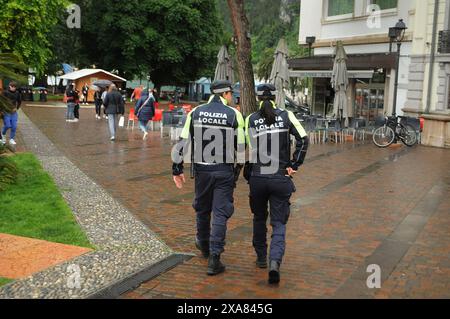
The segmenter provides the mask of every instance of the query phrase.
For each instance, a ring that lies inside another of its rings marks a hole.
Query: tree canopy
[[[257,71],[258,77],[263,78],[270,74],[276,46],[279,40],[284,37],[288,43],[290,57],[304,56],[305,50],[298,45],[300,2],[297,0],[246,0],[246,10],[250,25],[250,30],[252,41],[252,61]],[[221,18],[224,24],[224,30],[230,39],[233,33],[228,11],[226,0],[217,0]]]
[[[36,69],[38,73],[42,73],[46,65],[52,54],[48,37],[49,30],[58,22],[58,14],[64,11],[68,3],[66,0],[0,0],[0,51],[13,53],[22,57],[26,64]]]
[[[183,84],[204,74],[213,74],[217,54],[222,36],[222,23],[218,16],[215,1],[205,0],[133,0],[125,1],[103,0],[80,0],[75,2],[80,5],[82,14],[81,29],[77,35],[73,36],[69,34],[74,51],[77,52],[77,61],[73,58],[65,62],[74,63],[79,67],[84,67],[92,65],[109,70],[116,70],[122,75],[130,79],[139,75],[144,78],[149,75],[156,85],[171,84]],[[59,26],[55,28],[54,43],[55,49],[63,33]],[[69,59],[62,50],[59,54],[61,59]]]

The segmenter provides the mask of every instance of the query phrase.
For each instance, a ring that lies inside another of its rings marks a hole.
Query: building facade
[[[331,87],[330,82],[334,51],[337,41],[342,41],[348,56],[348,64],[350,84],[347,94],[351,117],[365,118],[371,124],[377,117],[393,113],[395,77],[397,72],[399,78],[396,113],[400,115],[420,116],[426,119],[422,142],[427,145],[443,147],[449,147],[450,143],[450,39],[450,0],[301,0],[299,44],[306,46],[310,45],[314,52],[313,56],[307,58],[293,59],[289,61],[292,77],[313,77],[313,91],[310,99],[314,113],[331,115],[334,92]],[[397,71],[397,45],[391,45],[389,31],[401,18],[408,27],[402,42],[400,62]]]
[[[450,148],[450,0],[423,0],[416,3],[415,24],[422,26],[414,31],[413,38],[408,89],[406,105],[404,109],[405,113],[412,116],[422,116],[425,120],[423,136],[423,144],[431,146]]]
[[[342,41],[348,56],[347,66],[349,70],[350,84],[347,94],[349,101],[350,108],[349,112],[351,117],[365,118],[369,123],[374,122],[376,118],[392,111],[394,96],[394,81],[397,70],[396,59],[396,46],[392,47],[388,31],[402,18],[408,27],[402,46],[399,72],[398,102],[396,112],[401,115],[407,99],[409,70],[412,45],[412,35],[414,30],[415,0],[301,0],[301,9],[299,41],[300,45],[307,45],[307,38],[315,37],[312,47],[315,56],[308,58],[290,60],[291,75],[295,77],[310,76],[314,78],[314,85],[311,100],[315,114],[330,114],[333,109],[334,92],[331,88],[330,83],[334,51],[337,41]]]

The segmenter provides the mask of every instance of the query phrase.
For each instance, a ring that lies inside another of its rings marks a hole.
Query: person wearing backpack
[[[155,99],[153,95],[152,90],[147,91],[143,92],[141,97],[138,101],[135,107],[135,114],[139,121],[139,128],[144,132],[143,140],[147,139],[148,133],[148,124],[151,119],[155,116],[155,109],[154,102],[155,104]]]

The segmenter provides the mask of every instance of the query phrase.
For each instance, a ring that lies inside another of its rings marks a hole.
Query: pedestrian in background
[[[103,90],[102,90],[99,88],[98,87],[95,91],[94,96],[95,105],[96,113],[96,119],[101,119],[101,113],[102,103],[102,96]]]
[[[151,119],[155,116],[155,110],[154,103],[155,101],[152,90],[147,91],[143,92],[141,97],[137,103],[135,107],[135,113],[139,121],[139,126],[141,130],[144,134],[143,139],[145,140],[148,135],[148,124]]]
[[[83,97],[82,101],[83,105],[88,105],[88,101],[89,87],[87,83],[86,82],[82,89],[82,93]]]
[[[80,118],[80,114],[79,112],[80,108],[80,104],[81,100],[79,96],[79,91],[77,90],[75,90],[77,95],[77,99],[75,100],[74,115],[74,122],[78,122]]]
[[[17,112],[21,105],[21,97],[20,93],[17,89],[17,86],[15,82],[10,82],[8,89],[4,89],[3,96],[5,97],[10,101],[13,106],[12,112],[8,113],[3,113],[3,119],[4,125],[1,134],[1,142],[5,145],[7,140],[6,137],[8,130],[10,130],[10,137],[9,144],[13,146],[17,144],[15,141],[15,137],[18,123],[18,114]]]
[[[66,101],[67,105],[66,122],[76,122],[75,119],[75,113],[74,115],[76,103],[79,99],[77,91],[75,89],[75,85],[76,84],[73,83],[69,84],[67,89],[66,92]]]
[[[133,92],[131,96],[130,101],[133,102],[134,100],[139,101],[141,97],[142,93],[144,90],[144,89],[143,85],[139,85],[141,86],[136,87]]]
[[[101,96],[102,102],[105,101],[106,95],[108,94],[109,88],[110,87],[106,87]],[[106,114],[106,109],[104,103],[103,105],[103,111],[104,113],[103,118],[109,119],[108,118]]]
[[[103,103],[105,107],[105,112],[108,117],[109,128],[111,137],[111,141],[115,141],[116,137],[116,129],[117,125],[118,115],[124,116],[125,110],[125,105],[122,96],[118,91],[116,85],[112,84],[109,89],[109,92],[107,93]]]

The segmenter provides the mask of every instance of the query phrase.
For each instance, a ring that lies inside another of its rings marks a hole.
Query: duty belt
[[[271,174],[262,173],[261,171],[263,168],[269,170],[270,170],[270,167],[266,167],[253,165],[252,170],[252,176],[286,176],[287,174],[287,169],[279,169],[274,172],[269,173]]]
[[[195,166],[195,170],[204,171],[208,171],[227,170],[233,170],[234,166],[233,164],[228,164],[204,163],[195,163],[194,168]]]

